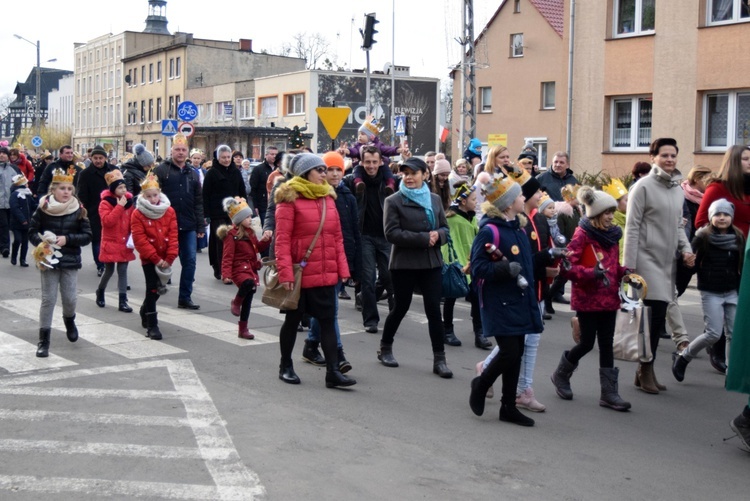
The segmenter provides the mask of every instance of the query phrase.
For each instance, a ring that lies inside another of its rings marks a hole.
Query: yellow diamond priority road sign
[[[351,109],[347,107],[317,107],[316,111],[323,125],[331,138],[331,139],[335,139],[351,113]]]

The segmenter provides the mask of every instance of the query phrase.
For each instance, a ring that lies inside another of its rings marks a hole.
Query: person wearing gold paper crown
[[[105,174],[105,180],[109,188],[101,192],[100,197],[101,201],[98,209],[102,226],[101,239],[100,259],[105,268],[96,292],[96,304],[100,307],[105,307],[105,289],[116,268],[118,276],[119,311],[130,313],[132,309],[127,302],[127,276],[128,262],[136,259],[133,250],[127,244],[131,233],[130,222],[134,207],[132,194],[128,192],[123,175],[119,170],[115,169]]]
[[[151,170],[141,184],[141,194],[136,200],[136,208],[131,217],[131,228],[134,245],[140,257],[146,283],[146,293],[140,312],[142,326],[147,329],[146,336],[153,340],[162,340],[162,334],[159,329],[156,308],[156,303],[160,295],[165,292],[164,286],[167,281],[165,275],[171,274],[171,266],[178,254],[178,230],[177,217],[169,199],[161,191],[158,179]]]
[[[221,275],[231,280],[239,289],[235,298],[231,301],[230,310],[233,315],[239,317],[238,328],[238,337],[244,339],[254,339],[254,335],[248,331],[248,321],[253,297],[259,283],[258,271],[261,267],[261,262],[258,256],[270,246],[270,235],[263,235],[259,241],[252,227],[253,211],[248,205],[244,198],[236,197],[227,197],[223,199],[222,204],[232,224],[219,226],[216,232],[217,237],[223,240],[221,267]]]
[[[157,177],[164,194],[172,203],[172,207],[177,217],[179,241],[179,256],[181,267],[178,301],[178,308],[197,310],[200,306],[192,302],[192,293],[196,267],[197,239],[203,237],[205,233],[205,227],[202,189],[199,176],[187,161],[189,152],[187,138],[179,132],[174,138],[171,150],[171,157],[154,169],[154,173]]]
[[[11,190],[14,176],[22,174],[20,170],[9,161],[9,149],[6,147],[0,147],[0,252],[4,258],[7,258],[10,252],[10,210]]]
[[[10,207],[10,227],[14,238],[11,251],[11,264],[16,265],[18,257],[20,257],[20,267],[28,267],[26,257],[28,249],[28,231],[30,218],[36,208],[36,202],[31,191],[27,186],[28,182],[23,174],[18,174],[12,178],[13,184],[11,188]]]
[[[602,187],[602,191],[603,191],[611,196],[616,200],[617,204],[614,214],[613,223],[621,229],[623,233],[619,242],[619,253],[618,258],[619,262],[622,262],[622,255],[624,247],[624,232],[626,220],[626,215],[628,196],[628,190],[620,180],[616,178],[612,178],[610,182]]]
[[[52,317],[59,289],[62,300],[63,318],[68,340],[74,343],[78,338],[78,331],[75,322],[77,298],[77,280],[78,270],[82,267],[81,258],[81,248],[91,242],[92,234],[86,211],[75,196],[74,179],[77,170],[71,165],[67,171],[56,169],[51,177],[50,192],[39,200],[39,206],[32,216],[29,226],[29,241],[36,246],[34,256],[41,273],[41,287],[42,293],[39,322],[39,340],[36,357],[47,357],[50,345]]]

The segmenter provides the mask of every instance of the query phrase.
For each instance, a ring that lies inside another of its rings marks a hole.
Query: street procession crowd
[[[535,421],[520,411],[544,412],[533,391],[535,364],[545,321],[555,314],[554,303],[569,303],[575,315],[571,323],[574,338],[550,376],[558,397],[573,400],[573,376],[582,359],[599,344],[600,406],[620,411],[632,408],[619,394],[619,370],[614,364],[613,341],[624,285],[641,292],[649,314],[650,349],[655,358],[661,337],[673,340],[672,375],[678,382],[689,376],[689,364],[702,350],[708,350],[712,367],[726,375],[726,389],[750,395],[750,313],[736,310],[750,300],[750,278],[742,272],[750,221],[750,147],[730,146],[718,171],[695,165],[685,178],[677,168],[678,144],[673,138],[657,138],[649,148],[650,161],[635,164],[631,184],[612,177],[600,187],[578,185],[567,152],[555,152],[550,168],[539,173],[537,150],[528,142],[514,161],[506,146],[492,146],[483,157],[481,141],[473,139],[454,166],[441,154],[429,152],[419,159],[405,146],[381,143],[378,124],[369,117],[359,130],[357,143],[316,155],[309,148],[283,152],[269,145],[263,162],[252,168],[241,152],[220,144],[207,161],[204,151],[189,148],[187,137],[176,135],[167,159],[156,158],[141,143],[117,166],[100,145],[80,158],[69,145],[61,147],[57,158],[46,152],[38,158],[27,158],[22,149],[0,146],[0,253],[14,265],[29,267],[29,251],[42,279],[37,357],[49,356],[53,314],[59,293],[67,339],[76,342],[76,291],[83,247],[90,246],[100,279],[95,304],[106,308],[105,291],[116,270],[119,311],[130,313],[128,264],[139,257],[146,286],[139,317],[149,339],[162,340],[156,303],[175,279],[178,308],[200,310],[192,297],[197,253],[206,248],[215,279],[237,288],[228,310],[238,318],[238,337],[252,340],[250,309],[266,265],[274,264],[282,288],[300,293],[297,307],[286,311],[280,334],[279,380],[299,385],[292,358],[297,334],[308,328],[301,359],[326,368],[325,383],[328,388],[354,386],[337,322],[339,302],[354,299],[366,333],[381,334],[377,358],[384,367],[397,368],[395,338],[416,294],[421,295],[433,357],[433,373],[442,378],[452,378],[444,347],[462,345],[453,326],[456,300],[469,302],[474,345],[488,355],[478,362],[469,395],[469,408],[480,417],[499,383],[501,421],[532,427]],[[704,315],[704,332],[690,340],[680,312],[679,297],[695,275]],[[667,388],[657,379],[653,360],[638,363],[634,384],[645,393],[658,394]],[[750,449],[750,402],[729,425]],[[389,311],[381,329],[377,301],[387,299]],[[172,277],[172,263],[180,258],[180,275]],[[570,282],[570,301],[563,295]]]

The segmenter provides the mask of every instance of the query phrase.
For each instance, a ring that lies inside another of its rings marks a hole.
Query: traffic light
[[[375,13],[371,13],[369,14],[365,14],[365,20],[364,29],[360,31],[362,35],[363,39],[362,49],[369,50],[376,41],[373,38],[376,33],[379,33],[374,29],[376,24],[380,22],[375,18]]]

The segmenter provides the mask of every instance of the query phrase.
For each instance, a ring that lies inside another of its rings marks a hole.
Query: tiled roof
[[[559,36],[563,37],[564,25],[564,0],[529,0],[537,9],[552,27]]]

